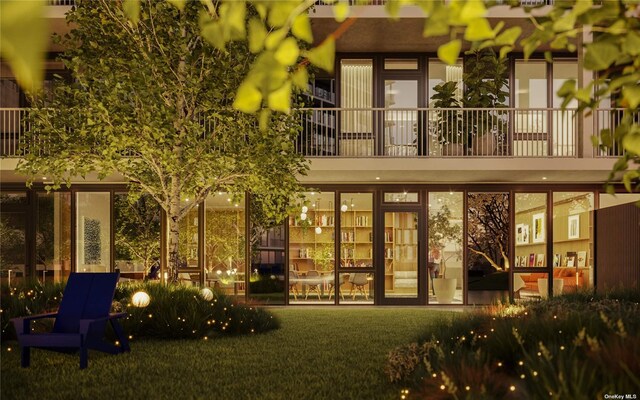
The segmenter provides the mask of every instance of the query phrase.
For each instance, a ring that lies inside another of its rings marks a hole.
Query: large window
[[[296,214],[291,216],[289,221],[289,299],[290,303],[303,302],[330,302],[330,284],[335,275],[335,227],[334,192],[317,193],[310,192],[305,194],[305,200],[300,203]]]
[[[161,216],[160,207],[155,200],[146,195],[134,202],[130,201],[127,193],[115,193],[114,198],[115,265],[120,271],[122,280],[142,279],[146,277],[150,279],[159,279],[160,251],[160,222]]]
[[[373,63],[371,59],[342,59],[340,65],[341,82],[340,91],[340,107],[347,110],[342,111],[340,121],[341,125],[339,154],[343,156],[369,156],[374,155],[376,145],[372,127],[373,115],[371,109],[373,105]]]
[[[207,284],[218,288],[231,295],[244,297],[246,272],[245,247],[246,242],[245,231],[245,203],[242,195],[234,198],[226,193],[220,192],[207,198],[205,204],[205,271]]]
[[[545,286],[548,280],[538,281],[539,278],[545,278],[549,275],[533,268],[548,268],[550,262],[547,252],[547,246],[549,234],[547,227],[547,193],[515,193],[515,227],[514,231],[515,253],[512,266],[517,270],[532,269],[531,273],[514,274],[513,289],[516,298],[539,298],[542,293],[546,293],[547,287],[538,288],[538,282]]]
[[[467,200],[468,205],[467,214],[467,247],[468,298],[469,304],[488,304],[508,296],[509,282],[508,272],[509,266],[508,254],[510,241],[509,234],[510,222],[509,193],[468,193]]]
[[[37,200],[36,251],[36,275],[42,282],[49,281],[58,282],[67,278],[71,270],[71,194],[67,192],[37,193]]]
[[[553,144],[553,155],[560,155],[564,156],[577,155],[576,140],[576,118],[575,113],[568,111],[559,111],[554,113],[552,120]],[[561,107],[563,100],[557,93],[561,86],[568,80],[578,78],[578,63],[574,60],[556,60],[553,65],[553,108],[556,109]],[[577,102],[574,98],[566,107],[572,109],[577,108]]]
[[[106,192],[80,192],[76,194],[76,270],[79,272],[109,272],[111,261],[110,247],[111,233],[110,225],[111,221],[110,208],[110,193]]]
[[[200,281],[199,256],[199,216],[200,204],[195,204],[179,222],[179,249],[177,257],[178,261],[178,281],[183,284],[190,285],[196,285]],[[181,201],[181,207],[185,207],[193,200],[189,199],[185,199]]]
[[[549,140],[548,136],[547,85],[547,66],[546,61],[532,61],[516,60],[515,67],[515,103],[516,111],[515,130],[513,140],[513,154],[520,156],[543,156],[548,155],[548,146]]]
[[[442,304],[463,303],[463,259],[462,255],[463,249],[462,235],[463,221],[463,192],[433,192],[429,194],[428,233],[428,276],[429,303]]]
[[[340,197],[340,263],[339,267],[342,273],[339,274],[337,284],[333,281],[329,282],[330,297],[334,295],[336,290],[341,294],[339,303],[373,303],[373,277],[374,273],[373,256],[373,234],[374,230],[373,193],[342,193]],[[335,276],[328,279],[335,280]]]
[[[561,289],[561,293],[569,293],[585,288],[592,287],[594,280],[594,248],[593,243],[594,221],[594,194],[590,192],[553,192],[553,264],[554,292]]]
[[[0,266],[3,282],[9,281],[12,285],[18,281],[23,279],[27,273],[26,266],[26,212],[27,198],[26,193],[6,193],[0,193]]]

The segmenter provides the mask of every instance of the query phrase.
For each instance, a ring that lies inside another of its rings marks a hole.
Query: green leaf
[[[296,39],[291,36],[283,41],[276,51],[274,55],[275,59],[283,66],[290,66],[296,63],[299,55],[299,50]]]
[[[34,91],[41,87],[44,74],[44,67],[43,63],[48,41],[48,29],[47,22],[44,18],[44,0],[35,1],[3,0],[0,4],[0,54],[9,64],[13,73],[21,87],[27,91]]]
[[[137,24],[139,22],[140,14],[140,0],[123,0],[123,11],[125,15],[133,24]]]
[[[489,23],[487,19],[480,18],[470,22],[466,28],[464,36],[465,40],[472,41],[479,41],[487,39],[491,39],[495,37],[495,34]]]
[[[571,30],[574,28],[576,21],[576,15],[571,12],[566,12],[564,15],[554,22],[553,27],[553,31],[558,32],[563,32]]]
[[[334,68],[335,52],[335,40],[333,35],[329,35],[325,40],[325,41],[318,46],[310,50],[306,54],[307,58],[312,64],[321,68],[328,72],[332,72]]]
[[[186,3],[186,0],[167,0],[169,3],[173,5],[181,11],[183,11]]]
[[[282,87],[270,93],[268,97],[268,106],[271,110],[284,112],[289,114],[290,108],[292,87],[290,82],[286,82]]]
[[[514,26],[504,31],[496,37],[495,41],[497,45],[509,45],[513,46],[518,38],[519,38],[523,29],[519,26]]]
[[[640,54],[640,35],[637,31],[630,30],[626,36],[622,44],[622,51],[631,55],[636,56]]]
[[[333,6],[333,11],[335,18],[336,22],[341,23],[346,20],[350,12],[350,8],[348,3],[346,1],[342,0]]]
[[[593,5],[593,4],[592,0],[577,0],[572,10],[572,13],[577,16],[581,15],[588,11],[590,11]]]
[[[500,48],[500,50],[499,55],[500,59],[504,59],[514,48],[513,46],[504,46]]]
[[[622,88],[623,99],[627,101],[629,108],[633,109],[637,109],[640,104],[640,86],[635,85],[633,86],[626,86]]]
[[[260,19],[256,18],[252,18],[249,22],[248,27],[248,37],[249,49],[252,53],[256,53],[260,52],[263,48],[265,39],[267,36],[267,31],[264,25]]]
[[[282,41],[287,36],[288,32],[285,28],[282,28],[271,32],[267,35],[265,42],[266,49],[271,50],[275,49]]]
[[[306,68],[300,67],[293,73],[291,78],[294,85],[300,89],[303,90],[307,90],[308,88],[307,84],[308,84],[309,79],[308,74],[308,72]]]
[[[253,113],[257,111],[260,107],[262,100],[262,93],[258,90],[254,84],[248,81],[244,81],[241,85],[238,90],[233,105],[234,108],[247,113]]]
[[[223,29],[217,21],[213,21],[207,13],[203,11],[200,15],[199,23],[200,27],[200,34],[205,40],[216,48],[220,50],[225,51],[226,43],[223,36]]]
[[[627,171],[623,176],[623,180],[622,178],[625,187],[628,192],[633,192],[632,185],[633,182],[640,178],[640,172],[636,170],[637,171]],[[638,145],[639,143],[640,145],[640,139],[639,141]]]
[[[294,36],[308,43],[313,43],[313,36],[310,21],[308,15],[305,13],[299,15],[294,19],[291,30]]]
[[[220,21],[222,21],[224,28],[225,40],[237,40],[244,39],[246,33],[245,29],[246,17],[246,3],[243,1],[236,1],[232,2],[226,2],[220,6]]]
[[[584,67],[589,70],[594,71],[600,71],[607,68],[616,61],[620,54],[620,50],[616,44],[610,41],[601,41],[588,44],[585,51]]]
[[[574,79],[570,79],[566,81],[565,81],[559,89],[557,93],[558,97],[565,97],[571,95],[575,92],[576,82]]]
[[[459,18],[461,23],[467,24],[477,19],[484,18],[487,12],[487,10],[482,0],[468,0],[464,5],[461,10]]]
[[[450,26],[447,22],[449,17],[449,10],[443,5],[437,5],[432,15],[427,19],[425,21],[423,32],[423,36],[426,37],[439,36],[448,34],[450,30]]]
[[[452,65],[456,63],[461,49],[461,39],[455,39],[439,47],[437,52],[438,58],[447,64]]]

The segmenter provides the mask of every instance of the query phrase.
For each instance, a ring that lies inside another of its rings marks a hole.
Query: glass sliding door
[[[37,278],[43,282],[59,282],[68,277],[71,269],[71,192],[52,192],[50,193],[37,193],[37,202],[36,245],[36,266]]]
[[[419,299],[419,271],[418,212],[402,211],[386,211],[384,215],[384,228],[383,232],[384,242],[384,299]]]
[[[340,114],[339,155],[344,156],[374,156],[376,145],[373,132],[373,114],[371,110],[373,105],[373,61],[369,59],[343,59],[340,63],[341,84],[340,95],[340,107],[343,109]]]
[[[418,155],[418,133],[419,129],[418,110],[418,80],[385,79],[384,84],[384,99],[385,103],[384,130],[384,154],[388,156],[414,156]]]
[[[516,60],[515,65],[515,124],[513,138],[513,154],[517,156],[544,156],[548,155],[549,136],[548,131],[547,90],[547,63],[543,60],[532,61]]]

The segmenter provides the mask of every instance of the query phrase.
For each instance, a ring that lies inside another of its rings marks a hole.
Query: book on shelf
[[[545,261],[545,255],[542,253],[536,255],[536,267],[544,267]]]
[[[587,263],[586,261],[587,259],[587,251],[581,251],[577,252],[577,267],[586,267]]]
[[[567,252],[566,255],[566,266],[569,267],[574,267],[576,266],[576,262],[577,254],[576,252]]]
[[[559,267],[561,264],[561,255],[557,253],[554,256],[553,267]]]
[[[534,253],[530,253],[529,255],[528,266],[530,267],[534,267],[535,265],[535,255]]]

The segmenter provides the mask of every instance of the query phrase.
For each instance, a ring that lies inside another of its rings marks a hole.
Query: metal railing
[[[350,5],[371,5],[382,6],[386,4],[391,1],[398,1],[396,0],[348,0]],[[518,4],[521,6],[531,6],[548,5],[552,5],[555,0],[519,0]],[[334,5],[336,2],[329,2],[322,0],[317,0],[316,5]],[[513,3],[509,0],[495,0],[495,4],[510,4]],[[431,0],[434,1],[439,1],[443,3],[449,2],[451,0]],[[71,1],[73,0],[66,0]]]
[[[7,157],[15,157],[20,155],[20,148],[24,139],[24,134],[29,128],[27,117],[30,109],[20,108],[2,108],[0,111],[0,156]]]
[[[302,113],[302,131],[296,142],[296,149],[305,156],[314,157],[466,157],[577,157],[578,150],[576,110],[499,108],[491,109],[385,109],[379,108],[367,109],[311,108]]]
[[[625,152],[622,146],[614,136],[616,129],[622,121],[625,110],[621,108],[615,108],[611,109],[598,109],[593,112],[593,132],[599,143],[609,143],[604,147],[598,147],[594,146],[593,153],[593,157],[618,157],[624,154]],[[637,112],[631,116],[633,123],[640,125],[640,112]]]
[[[310,108],[301,110],[301,132],[295,141],[296,151],[308,157],[536,157],[578,157],[577,123],[575,110],[498,108],[492,109],[439,109],[413,108],[409,109],[383,108],[364,109],[346,108]],[[30,109],[7,108],[0,110],[0,155],[7,157],[18,157],[29,127],[27,117]],[[215,129],[214,122],[203,120],[205,134]],[[616,118],[609,112],[608,126],[614,126]]]

